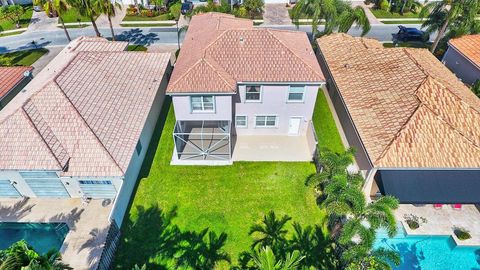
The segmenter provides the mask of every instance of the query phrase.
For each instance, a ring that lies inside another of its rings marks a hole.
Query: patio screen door
[[[7,198],[14,198],[21,197],[21,195],[17,190],[11,183],[10,180],[0,180],[0,197]]]

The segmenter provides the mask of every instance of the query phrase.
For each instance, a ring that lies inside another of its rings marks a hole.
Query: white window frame
[[[279,119],[278,115],[255,115],[255,128],[278,128]],[[275,117],[275,124],[274,126],[270,126],[266,125],[267,123],[267,117]],[[265,117],[265,125],[260,126],[258,125],[257,124],[257,117]]]
[[[303,103],[305,99],[306,90],[306,86],[304,85],[289,85],[287,96],[287,103]],[[292,87],[302,87],[303,89],[302,95],[302,99],[300,100],[290,100],[290,96]]]
[[[235,126],[238,128],[248,128],[248,116],[246,115],[236,115],[235,118]],[[245,119],[245,125],[238,125],[237,122],[237,117],[244,117]]]
[[[191,113],[215,113],[216,111],[216,99],[214,95],[197,95],[193,96],[190,96],[190,107]],[[200,97],[201,99],[201,104],[202,110],[194,110],[193,103],[193,98],[195,98],[196,97]],[[204,98],[207,97],[212,97],[213,106],[212,110],[205,110],[205,103]]]
[[[261,85],[256,85],[250,84],[252,85],[245,85],[245,103],[261,103],[263,99],[263,86]],[[248,100],[247,97],[247,87],[258,86],[260,87],[259,98],[259,100]]]

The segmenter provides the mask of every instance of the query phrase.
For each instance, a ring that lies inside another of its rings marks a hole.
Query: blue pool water
[[[377,239],[375,244],[375,248],[382,247],[395,250],[399,252],[403,261],[400,266],[393,269],[410,270],[480,270],[480,247],[458,247],[450,236],[407,236],[402,228],[398,228],[400,232],[393,238],[388,238],[387,234],[381,231],[377,233]]]
[[[0,250],[7,248],[12,244],[23,239],[35,249],[38,253],[45,253],[52,249],[59,250],[69,230],[68,226],[64,223],[12,223],[8,222],[4,223],[0,222]]]

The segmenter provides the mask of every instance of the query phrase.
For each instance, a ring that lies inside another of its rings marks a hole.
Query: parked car
[[[396,39],[403,42],[414,41],[420,41],[425,42],[429,40],[429,34],[424,31],[420,30],[416,28],[412,28],[408,27],[408,28],[402,25],[399,25],[399,30],[396,36]]]
[[[42,7],[40,6],[34,6],[33,8],[35,12],[41,12],[42,11]]]
[[[189,12],[192,11],[194,6],[192,2],[188,1],[184,1],[186,2],[182,3],[181,10],[181,14],[184,15]]]

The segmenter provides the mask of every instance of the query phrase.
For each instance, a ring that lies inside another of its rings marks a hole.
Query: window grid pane
[[[246,86],[246,100],[251,101],[260,101],[261,93],[261,87],[259,86]]]
[[[288,101],[302,101],[304,97],[305,87],[303,86],[290,86],[289,91],[288,97]]]

